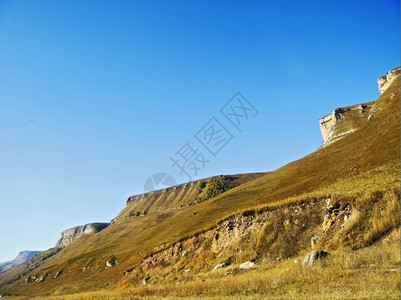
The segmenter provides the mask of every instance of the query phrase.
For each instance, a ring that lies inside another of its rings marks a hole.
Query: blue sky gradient
[[[259,115],[245,122],[242,133],[224,123],[235,137],[216,157],[208,156],[211,161],[194,179],[213,175],[272,170],[316,150],[322,141],[317,120],[337,107],[373,100],[379,96],[376,79],[400,64],[400,24],[399,1],[87,1],[6,1],[0,3],[0,261],[12,259],[22,250],[44,250],[54,245],[63,229],[91,222],[111,220],[124,207],[127,196],[140,193],[147,178],[157,172],[168,172],[179,182],[188,181],[171,164],[170,157],[188,141],[198,148],[194,135],[213,116],[221,118],[219,110],[238,90],[258,109]]]

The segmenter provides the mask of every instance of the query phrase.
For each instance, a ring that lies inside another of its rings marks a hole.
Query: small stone
[[[307,254],[305,258],[304,258],[302,262],[302,266],[304,266],[309,265],[309,266],[313,265],[316,261],[316,260],[327,257],[329,254],[329,253],[322,250],[316,250]]]
[[[118,264],[118,260],[114,257],[110,258],[110,259],[106,261],[106,269],[109,268],[111,268],[117,265]]]
[[[147,284],[151,277],[150,276],[146,276],[142,281],[142,282],[144,286]]]
[[[47,276],[48,275],[43,275],[36,279],[37,282],[41,282],[45,281],[45,280]]]
[[[228,262],[225,262],[221,263],[217,265],[213,268],[213,271],[217,270],[221,268],[223,268],[229,265]]]
[[[247,270],[253,267],[254,265],[254,263],[250,261],[247,261],[245,262],[241,264],[240,263],[239,269],[242,270]]]
[[[314,248],[314,247],[318,241],[320,237],[319,235],[316,235],[312,237],[310,241],[311,243],[311,247]]]

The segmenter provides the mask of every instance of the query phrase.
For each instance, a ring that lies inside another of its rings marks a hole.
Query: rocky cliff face
[[[370,111],[373,106],[374,101],[346,107],[337,108],[332,112],[319,120],[321,132],[323,139],[323,147],[328,145],[342,138],[358,129],[364,123],[368,120]]]
[[[375,103],[375,101],[344,107],[337,108],[329,114],[319,120],[321,132],[323,139],[322,148],[338,140],[355,131],[359,128],[372,117],[373,113],[379,109]],[[391,70],[385,75],[378,79],[378,87],[381,94],[383,94],[392,82],[400,78],[400,67]]]
[[[377,80],[378,84],[378,87],[381,94],[389,87],[392,82],[398,78],[399,81],[400,71],[400,67],[398,67],[391,70],[386,74],[382,76]]]
[[[73,241],[81,237],[82,236],[96,233],[101,231],[106,228],[109,224],[110,223],[92,223],[81,226],[79,226],[68,229],[62,232],[60,238],[56,244],[56,247],[62,246],[66,246],[70,245]]]

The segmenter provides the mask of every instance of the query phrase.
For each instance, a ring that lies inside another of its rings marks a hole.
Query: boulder
[[[321,250],[316,250],[307,254],[305,258],[304,258],[302,262],[302,266],[309,266],[313,265],[316,261],[316,260],[327,257],[329,254],[328,252]]]
[[[106,268],[111,268],[117,265],[118,264],[118,260],[114,257],[111,258],[106,261]]]
[[[241,264],[240,263],[239,269],[242,270],[247,270],[253,267],[254,265],[254,263],[250,261],[247,261],[245,262]]]
[[[36,280],[36,276],[28,276],[25,280],[25,282],[26,284],[34,282]]]
[[[217,270],[221,268],[223,268],[229,265],[229,264],[228,262],[224,262],[222,263],[221,263],[217,265],[213,268],[213,271]]]
[[[43,275],[36,279],[37,282],[41,282],[45,281],[45,280],[47,276],[48,275]]]

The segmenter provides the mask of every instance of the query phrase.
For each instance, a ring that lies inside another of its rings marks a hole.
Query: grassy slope
[[[138,200],[131,203],[119,213],[115,220],[122,218],[128,217],[130,213],[140,212],[144,211],[151,212],[161,212],[166,213],[166,210],[175,210],[181,207],[181,205],[186,206],[198,196],[204,197],[207,188],[203,188],[201,193],[199,193],[198,181],[208,181],[213,178],[217,178],[218,176],[211,177],[174,186],[168,188],[163,190],[159,190],[140,195],[134,196],[129,198],[137,198]],[[241,174],[231,175],[236,183],[242,184],[262,176],[267,173],[248,173],[246,174]]]
[[[136,264],[147,254],[164,243],[171,243],[181,238],[209,228],[221,220],[235,213],[246,209],[295,201],[305,197],[342,193],[355,195],[371,190],[380,190],[399,185],[400,149],[400,84],[397,79],[376,102],[387,103],[382,110],[376,112],[371,119],[361,128],[343,139],[262,177],[242,185],[201,204],[172,212],[159,213],[155,212],[140,218],[119,220],[97,235],[84,237],[65,249],[33,272],[38,273],[64,271],[58,280],[48,280],[42,284],[31,285],[29,291],[21,284],[17,282],[16,288],[21,287],[20,292],[72,292],[87,289],[97,289],[118,282],[126,269]],[[120,263],[115,268],[104,270],[104,263],[111,255],[115,255]],[[98,272],[80,272],[81,267],[99,264],[103,270]],[[390,102],[386,102],[392,92],[396,94]]]

